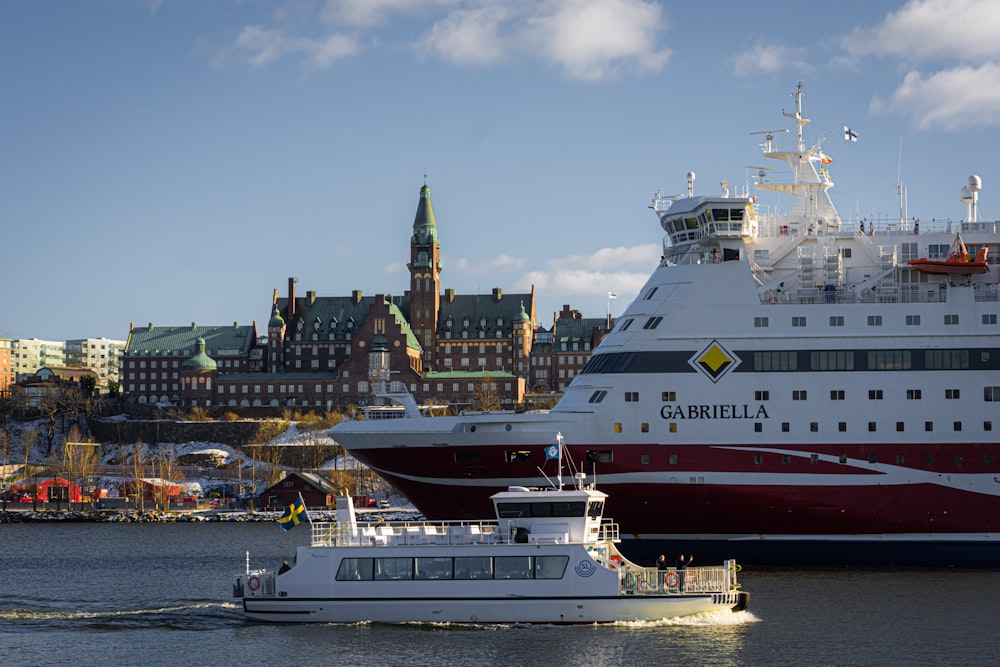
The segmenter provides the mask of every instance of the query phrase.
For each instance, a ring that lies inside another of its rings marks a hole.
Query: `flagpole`
[[[563,488],[562,473],[562,453],[563,437],[560,431],[556,436],[556,445],[558,449],[558,475],[557,473],[558,488],[561,492]]]
[[[308,522],[312,525],[311,517],[310,516],[306,504],[299,490],[298,496],[303,508],[303,510],[307,518]]]

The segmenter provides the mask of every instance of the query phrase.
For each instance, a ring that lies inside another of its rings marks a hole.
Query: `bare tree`
[[[65,477],[76,482],[82,490],[93,487],[93,479],[99,456],[99,444],[91,442],[85,442],[67,441],[64,445],[64,453],[62,466],[66,472]],[[95,493],[91,492],[91,501],[93,504]],[[82,506],[83,500],[82,496],[80,500]],[[75,432],[71,428],[71,433]]]
[[[476,400],[475,409],[485,411],[495,411],[501,409],[501,402],[496,387],[495,379],[489,374],[484,372],[482,379],[475,386],[474,395]]]
[[[143,484],[143,480],[146,473],[146,463],[143,451],[143,442],[140,440],[133,444],[131,462],[131,470],[133,474],[135,499],[134,501],[137,509],[144,511],[145,490]]]

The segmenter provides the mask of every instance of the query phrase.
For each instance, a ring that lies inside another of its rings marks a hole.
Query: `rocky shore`
[[[239,511],[207,510],[154,511],[148,510],[67,510],[58,511],[48,509],[40,511],[22,510],[0,512],[0,524],[69,522],[84,523],[158,523],[243,522],[275,522],[282,512],[259,512]],[[408,521],[421,520],[419,513],[409,511],[380,513],[371,512],[358,513],[358,522],[385,520],[390,521],[404,520]],[[333,522],[336,516],[333,511],[310,511],[310,519],[315,522]]]

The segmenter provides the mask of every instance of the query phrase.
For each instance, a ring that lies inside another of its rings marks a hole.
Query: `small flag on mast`
[[[844,125],[844,137],[846,141],[856,142],[858,139],[857,133],[850,129],[848,126]]]
[[[617,298],[617,293],[615,292],[610,292],[609,290],[608,294],[608,298],[610,299],[614,299]]]

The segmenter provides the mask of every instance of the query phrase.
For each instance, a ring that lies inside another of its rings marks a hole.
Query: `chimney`
[[[362,297],[362,290],[352,290],[352,298],[356,304],[360,304]]]
[[[445,298],[448,303],[450,303],[454,301],[455,294],[455,290],[452,288],[447,288],[445,291]]]
[[[291,277],[288,280],[288,320],[291,321],[296,314],[296,297],[295,290],[297,278]]]
[[[499,302],[502,298],[502,288],[493,288],[492,293],[494,301]]]
[[[314,304],[316,299],[316,291],[307,291],[307,303],[310,305]]]

